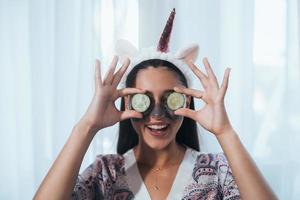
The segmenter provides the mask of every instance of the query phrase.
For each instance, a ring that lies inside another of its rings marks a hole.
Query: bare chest
[[[152,199],[159,200],[163,200],[167,198],[170,192],[177,173],[178,167],[179,166],[177,166],[166,169],[160,170],[150,170],[140,169],[140,172],[145,185],[151,198]]]

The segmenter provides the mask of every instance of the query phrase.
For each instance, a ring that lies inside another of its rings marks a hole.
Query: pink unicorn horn
[[[175,14],[175,9],[174,7],[170,15],[163,31],[160,38],[159,43],[157,47],[157,50],[161,52],[165,52],[165,53],[169,51],[168,45],[170,38],[170,37],[172,30],[174,18],[176,13]]]

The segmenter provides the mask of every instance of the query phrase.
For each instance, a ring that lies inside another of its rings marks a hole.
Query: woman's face
[[[136,83],[135,87],[141,89],[146,90],[153,100],[153,108],[151,112],[142,119],[130,119],[133,127],[139,136],[139,142],[153,149],[160,150],[175,142],[176,135],[183,121],[183,117],[167,112],[164,108],[162,100],[166,92],[172,91],[175,86],[183,86],[176,73],[167,69],[166,67],[160,67],[156,68],[152,67],[148,67],[139,71],[136,78]],[[129,107],[129,98],[125,99],[127,110]],[[186,98],[186,104],[189,108],[190,98]]]

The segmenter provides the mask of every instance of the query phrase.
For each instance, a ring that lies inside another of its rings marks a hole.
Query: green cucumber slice
[[[147,95],[143,94],[134,94],[132,97],[131,101],[131,105],[133,109],[139,112],[144,112],[149,108],[150,104],[150,99]]]
[[[172,92],[167,98],[167,106],[172,110],[176,110],[185,106],[185,96],[183,94],[175,92]]]

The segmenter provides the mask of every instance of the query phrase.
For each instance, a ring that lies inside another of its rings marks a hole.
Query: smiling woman
[[[172,52],[192,42],[201,45],[200,57],[208,56],[214,72],[220,84],[226,67],[232,67],[228,88],[224,102],[231,124],[264,176],[280,199],[298,200],[300,195],[300,161],[299,157],[300,145],[300,62],[300,31],[300,8],[298,0],[264,0],[242,1],[238,0],[208,1],[192,0],[188,1],[132,0],[115,1],[107,0],[76,0],[22,1],[0,0],[0,92],[0,140],[1,180],[0,199],[31,199],[70,135],[73,127],[77,128],[94,94],[93,75],[95,58],[101,58],[101,66],[102,76],[109,69],[116,41],[121,38],[128,40],[138,48],[156,45],[164,23],[172,7],[176,7],[177,14],[174,23],[174,34],[171,39],[170,48]],[[74,181],[78,174],[84,175],[84,171],[95,159],[98,154],[116,154],[119,128],[125,132],[121,122],[127,122],[128,131],[134,134],[121,136],[119,142],[124,142],[124,154],[138,144],[138,136],[133,127],[129,118],[109,127],[100,129],[93,138],[80,165],[80,170],[76,171],[81,153],[77,154],[76,163],[72,165],[75,169]],[[191,119],[197,127],[191,128],[193,124],[185,123],[189,117],[185,117],[176,137],[176,142],[191,147],[188,141],[197,143],[202,152],[218,153],[223,151],[217,138],[195,121]],[[195,138],[185,140],[179,137],[181,130],[186,130],[191,133],[198,128],[199,145]],[[206,104],[203,100],[194,97],[194,109],[190,102],[190,109],[197,110],[203,108]],[[204,91],[199,79],[193,74],[193,83],[187,87]],[[197,59],[193,63],[207,75],[201,59]],[[154,183],[160,180],[155,170],[150,170]],[[114,102],[120,112],[121,98]],[[135,66],[139,64],[130,56],[131,63]],[[152,103],[156,100],[146,92]],[[121,58],[116,70],[124,63]],[[132,68],[128,66],[126,72],[131,72]],[[71,142],[71,146],[75,147],[79,144]],[[187,95],[177,92],[187,97],[193,95]]]
[[[132,65],[127,58],[121,68],[115,72],[119,57],[114,58],[108,71],[102,80],[100,62],[96,61],[95,78],[95,95],[86,113],[74,128],[70,137],[36,193],[35,199],[48,199],[51,193],[51,199],[125,199],[206,199],[277,199],[274,195],[240,141],[228,118],[224,104],[224,100],[228,85],[230,69],[226,69],[222,83],[219,87],[217,79],[207,59],[202,60],[206,70],[206,74],[193,64],[198,54],[198,46],[194,45],[185,48],[175,55],[168,53],[168,44],[175,15],[175,8],[169,18],[156,50],[148,49],[146,54],[141,53],[133,59]],[[120,121],[118,154],[101,155],[78,177],[78,172],[84,155],[92,140],[98,131],[112,125]],[[225,154],[200,153],[199,147],[196,122],[215,135]],[[131,100],[135,95],[148,96],[150,102],[145,110],[136,110],[131,107]],[[189,88],[190,77],[189,72],[195,73],[205,90],[198,90]],[[122,52],[127,55],[131,52],[138,52],[133,46],[123,41],[119,48],[126,47]],[[201,99],[206,105],[199,110],[195,110],[193,103],[193,98]],[[184,98],[175,102],[185,102],[185,106],[170,106],[170,101],[180,97]],[[117,98],[123,98],[121,110],[117,109],[114,103]],[[125,88],[116,89],[123,77],[125,77]],[[128,68],[129,73],[123,76]]]

